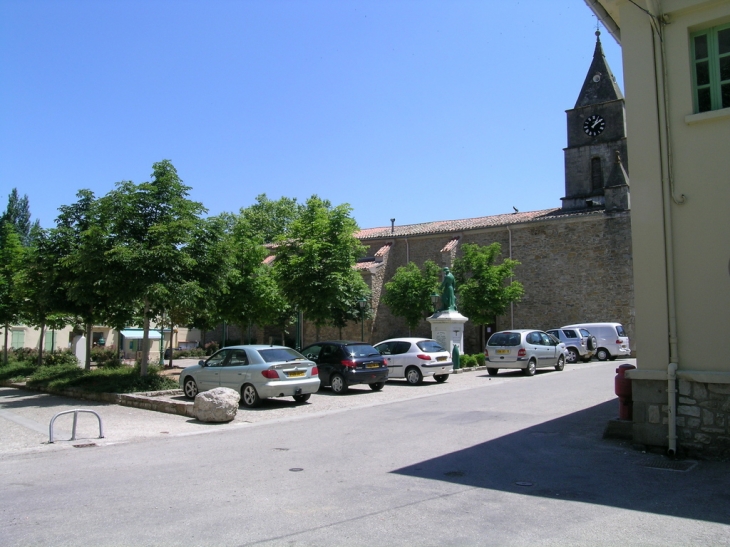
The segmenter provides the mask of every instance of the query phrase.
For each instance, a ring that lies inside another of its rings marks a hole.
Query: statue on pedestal
[[[441,291],[441,311],[456,311],[455,290],[455,278],[450,272],[449,267],[443,268],[444,277],[440,287]]]

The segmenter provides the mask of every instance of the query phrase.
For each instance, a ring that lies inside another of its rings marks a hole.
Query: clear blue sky
[[[313,194],[353,206],[353,215],[362,228],[424,222],[469,217],[559,207],[564,191],[565,110],[573,107],[588,69],[595,45],[595,18],[582,0],[198,0],[0,0],[0,208],[4,209],[13,186],[29,197],[32,216],[51,228],[60,205],[72,203],[78,190],[86,187],[103,196],[119,180],[148,181],[154,162],[170,158],[192,195],[214,214],[250,206],[259,193],[305,199]],[[603,28],[602,41],[609,63],[623,90],[620,48]]]

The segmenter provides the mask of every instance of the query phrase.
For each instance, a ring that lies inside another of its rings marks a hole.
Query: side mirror
[[[205,362],[204,360],[200,360],[198,363],[198,365],[203,367],[205,366]]]

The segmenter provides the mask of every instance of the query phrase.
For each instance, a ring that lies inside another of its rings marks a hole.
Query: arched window
[[[591,161],[591,172],[592,190],[598,190],[603,189],[604,184],[603,181],[603,175],[601,163],[601,159],[598,157],[594,157]]]

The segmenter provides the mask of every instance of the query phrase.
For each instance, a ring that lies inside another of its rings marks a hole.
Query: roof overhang
[[[593,12],[616,41],[621,44],[619,8],[620,0],[584,0],[587,5]]]
[[[120,331],[122,336],[126,339],[143,339],[144,329],[124,329]],[[148,335],[148,339],[153,340],[159,340],[161,337],[161,333],[159,329],[149,329]],[[170,329],[167,329],[168,334]]]

